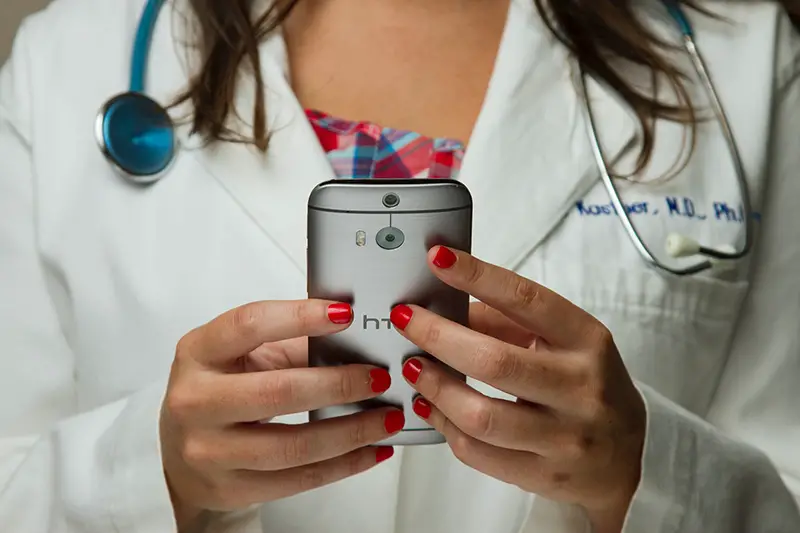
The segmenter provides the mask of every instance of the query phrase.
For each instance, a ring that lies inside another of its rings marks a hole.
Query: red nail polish
[[[413,312],[410,307],[401,304],[392,309],[390,315],[390,320],[395,327],[401,330],[405,330],[409,323],[413,315]]]
[[[403,412],[398,410],[393,410],[386,414],[384,423],[385,429],[387,433],[392,434],[396,433],[403,429],[405,422],[405,418]]]
[[[417,359],[409,359],[403,366],[402,370],[402,374],[411,384],[416,384],[419,378],[422,371],[422,363]]]
[[[431,416],[432,407],[430,403],[426,400],[422,398],[418,398],[414,400],[412,407],[414,412],[420,417],[427,420]]]
[[[352,308],[348,303],[336,303],[329,305],[327,312],[329,320],[333,323],[341,325],[351,323],[353,315]]]
[[[449,249],[443,246],[440,246],[437,251],[432,261],[435,266],[442,269],[448,269],[452,267],[457,261],[457,257],[455,253]]]
[[[391,377],[388,371],[384,369],[374,369],[370,371],[371,390],[376,393],[383,393],[389,389],[391,385]]]
[[[380,447],[376,448],[376,463],[380,463],[387,460],[393,456],[394,452],[393,447],[386,446],[384,447]]]

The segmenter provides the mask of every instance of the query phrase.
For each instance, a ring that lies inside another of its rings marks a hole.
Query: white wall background
[[[25,16],[38,10],[48,3],[49,0],[0,0],[0,65],[4,62],[10,50],[11,44],[19,23]]]

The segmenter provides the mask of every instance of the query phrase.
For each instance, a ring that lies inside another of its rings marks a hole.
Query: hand
[[[311,300],[288,302],[260,302],[234,309],[186,335],[178,344],[161,417],[161,434],[163,463],[180,530],[184,530],[205,510],[224,511],[243,509],[252,504],[274,500],[329,484],[368,469],[393,455],[390,447],[365,447],[401,430],[404,424],[402,410],[382,409],[300,425],[286,425],[262,422],[277,416],[375,398],[391,386],[388,371],[365,365],[307,369],[307,337],[331,334],[347,328],[353,319],[350,305]]]
[[[444,434],[455,455],[466,464],[486,474],[551,499],[578,504],[584,507],[597,533],[619,532],[639,481],[646,421],[644,404],[625,367],[608,330],[592,316],[551,291],[509,271],[478,260],[464,253],[437,246],[429,254],[430,269],[444,282],[485,302],[471,305],[469,329],[416,306],[397,305],[390,314],[396,329],[427,353],[463,373],[518,398],[516,402],[486,397],[448,373],[443,366],[429,359],[415,358],[406,362],[402,374],[421,395],[414,404],[414,411]]]

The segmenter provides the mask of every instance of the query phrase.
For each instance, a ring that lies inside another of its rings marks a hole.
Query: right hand
[[[163,464],[180,530],[184,528],[204,511],[230,511],[308,491],[367,470],[393,454],[391,447],[367,447],[403,429],[404,421],[402,410],[385,408],[299,425],[263,423],[273,417],[376,398],[389,387],[390,378],[387,370],[365,365],[313,368],[307,366],[307,337],[328,335],[348,328],[352,320],[352,310],[348,305],[316,300],[257,302],[233,310],[190,332],[178,344],[160,420]]]

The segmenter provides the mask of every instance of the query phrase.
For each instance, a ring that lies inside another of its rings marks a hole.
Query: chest
[[[211,150],[184,149],[166,179],[147,189],[129,187],[114,174],[94,148],[90,127],[77,133],[69,126],[92,116],[105,95],[75,90],[76,107],[40,107],[37,172],[43,185],[38,200],[41,250],[61,307],[62,325],[78,358],[76,369],[80,402],[88,408],[123,396],[166,374],[180,336],[230,308],[259,299],[305,298],[304,250],[306,201],[311,188],[334,175],[302,110],[312,104],[295,97],[282,73],[269,73],[267,107],[277,119],[267,159],[238,145],[223,145]],[[574,90],[557,59],[558,50],[543,45],[524,19],[512,19],[486,101],[475,109],[482,114],[472,133],[460,176],[472,192],[475,206],[474,251],[478,257],[510,268],[561,293],[608,325],[632,374],[694,411],[702,413],[714,388],[748,284],[749,263],[729,273],[689,279],[665,277],[648,269],[630,242],[599,183]],[[697,152],[683,172],[667,185],[626,188],[622,196],[641,235],[657,250],[668,232],[677,230],[714,245],[733,243],[742,236],[735,179],[717,129],[700,130]],[[713,69],[742,151],[756,209],[766,183],[769,126],[769,83],[753,87],[756,97],[735,89],[746,78],[769,79],[768,66],[744,72],[731,61],[714,61]],[[596,108],[610,157],[620,153],[634,133],[625,108],[597,92]],[[680,130],[658,133],[653,165],[672,164],[682,141]],[[397,117],[370,116],[367,107],[340,110],[319,100],[327,112],[405,127]],[[137,362],[125,376],[116,371],[121,359]],[[46,117],[57,112],[75,114],[54,124]],[[76,152],[63,150],[63,138],[75,139]],[[705,43],[712,53],[730,43]],[[367,98],[369,110],[389,109]],[[756,48],[755,43],[741,42],[742,51]],[[349,94],[344,87],[322,93]],[[425,124],[406,126],[426,133]],[[526,53],[539,45],[541,54]],[[350,69],[346,61],[330,62]]]
[[[432,137],[445,137],[468,141],[485,96],[508,15],[509,1],[493,2],[468,2],[458,11],[448,3],[442,5],[392,2],[366,3],[348,0],[340,2],[301,3],[296,7],[284,29],[291,82],[298,99],[305,108],[323,111],[343,118],[367,121],[390,127],[413,131]]]

